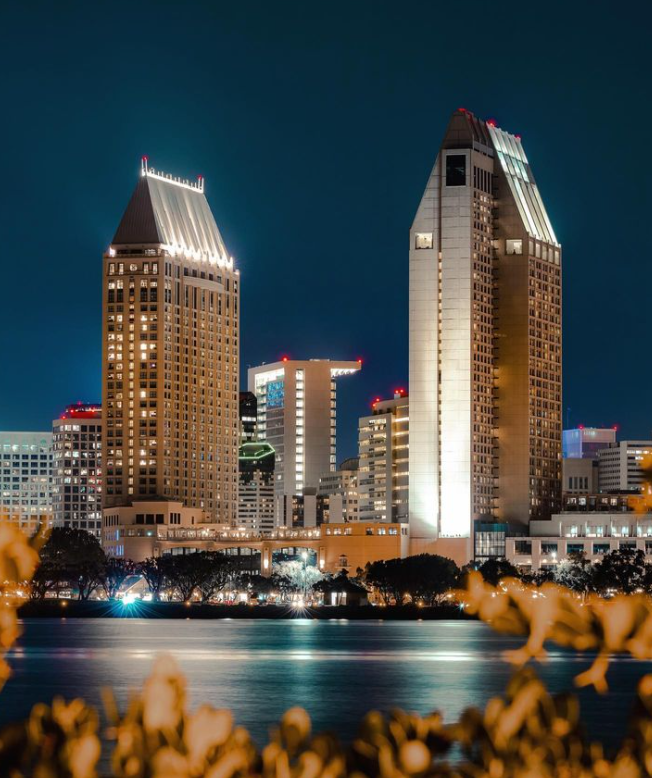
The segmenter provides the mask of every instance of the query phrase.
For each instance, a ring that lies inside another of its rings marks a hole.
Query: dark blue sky
[[[242,368],[280,357],[365,358],[362,375],[340,381],[339,458],[355,452],[355,423],[372,398],[407,383],[407,233],[451,111],[461,105],[521,136],[564,252],[564,403],[573,424],[620,424],[623,435],[649,437],[652,424],[648,322],[651,283],[649,142],[649,4],[582,3],[442,2],[351,0],[345,2],[158,2],[6,2],[0,11],[2,207],[0,366],[0,429],[45,429],[68,401],[100,397],[101,260],[137,179],[140,156],[147,153],[153,166],[181,176],[205,175],[207,195],[224,237],[242,272]]]

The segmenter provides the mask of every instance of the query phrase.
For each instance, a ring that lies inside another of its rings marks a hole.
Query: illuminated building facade
[[[358,488],[359,466],[359,459],[355,457],[344,460],[337,470],[325,473],[320,477],[319,494],[329,498],[330,521],[335,520],[346,522],[358,521],[359,515],[359,492]],[[338,518],[333,517],[338,511]]]
[[[359,521],[397,522],[402,523],[408,521],[409,475],[409,398],[399,390],[391,400],[376,400],[373,404],[373,414],[359,419],[359,476],[358,480],[359,502]]]
[[[258,439],[257,430],[257,403],[255,394],[251,392],[239,392],[239,411],[240,433],[240,442],[243,443],[254,441]]]
[[[302,498],[306,489],[318,491],[320,475],[336,468],[336,381],[338,377],[355,373],[361,369],[361,361],[291,360],[285,358],[279,362],[248,369],[248,389],[256,395],[258,437],[268,442],[276,451],[275,474],[275,519],[277,526],[291,526],[302,519],[296,517],[304,514],[296,510],[297,498]]]
[[[141,176],[104,260],[103,289],[103,406],[105,411],[103,445],[105,515],[110,508],[145,500],[180,501],[185,507],[204,511],[208,521],[236,524],[237,514],[238,449],[239,275],[226,249],[206,199],[202,178],[192,184],[152,170],[144,159]]]
[[[581,426],[577,428],[564,430],[562,435],[563,447],[563,458],[568,459],[597,459],[600,450],[616,444],[617,438],[617,428],[597,428]]]
[[[265,441],[247,441],[240,445],[239,454],[238,526],[250,530],[268,531],[274,528],[274,474],[275,452],[271,445]]]
[[[519,137],[499,129],[492,121],[481,121],[463,108],[453,114],[410,232],[410,536],[416,546],[439,540],[442,549],[457,548],[460,561],[471,557],[474,520],[496,520],[526,527],[529,520],[549,517],[560,508],[561,486],[561,248],[550,222]]]
[[[101,494],[102,490],[101,467],[102,410],[100,405],[77,403],[66,408],[61,417],[53,421],[52,440],[52,498],[54,526],[67,527],[86,530],[101,538]]]
[[[41,524],[51,527],[53,518],[51,485],[52,467],[52,434],[48,432],[20,432],[0,431],[0,523],[10,522],[31,537]]]
[[[642,441],[626,440],[598,451],[598,488],[601,493],[612,493],[632,491],[641,492],[645,486],[645,492],[649,494],[650,490],[643,467],[652,461],[652,440]]]

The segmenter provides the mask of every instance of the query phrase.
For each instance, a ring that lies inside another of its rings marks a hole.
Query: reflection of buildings
[[[228,253],[203,192],[203,180],[187,183],[149,169],[145,160],[140,178],[104,260],[103,385],[104,432],[102,454],[103,461],[105,518],[113,515],[113,509],[131,506],[134,517],[143,513],[137,502],[156,500],[178,502],[214,522],[237,522],[238,438],[239,276]],[[167,517],[171,512],[162,506],[160,513]]]
[[[437,550],[464,562],[472,556],[471,541],[474,520],[508,522],[526,529],[529,519],[549,518],[561,505],[561,251],[519,137],[510,134],[462,109],[454,112],[412,226],[410,241],[410,527],[413,549],[434,550],[428,543],[438,539]]]
[[[54,526],[63,526],[86,530],[97,536],[101,537],[101,434],[101,405],[77,403],[66,408],[61,417],[53,421],[52,442],[52,494]]]
[[[301,361],[284,359],[279,362],[249,369],[249,390],[255,394],[257,403],[258,436],[268,442],[276,452],[275,475],[275,519],[277,526],[312,526],[319,522],[317,510],[307,512],[304,498],[315,497],[321,474],[335,469],[336,455],[336,378],[354,373],[361,369],[361,362],[320,360],[307,360]]]
[[[238,526],[250,530],[271,530],[274,526],[274,474],[275,450],[265,441],[249,441],[241,444],[239,451]]]
[[[51,485],[51,456],[52,434],[48,432],[17,432],[1,431],[0,436],[0,522],[10,522],[19,528],[28,535],[32,535],[38,528],[40,524],[51,525],[53,519]]]
[[[359,504],[358,481],[359,458],[347,458],[340,464],[339,469],[322,474],[320,478],[319,495],[329,497],[330,521],[342,521],[346,522],[357,521],[359,517]]]
[[[398,391],[391,400],[373,402],[373,414],[359,419],[359,517],[361,521],[407,522],[408,516],[409,399],[402,391]]]

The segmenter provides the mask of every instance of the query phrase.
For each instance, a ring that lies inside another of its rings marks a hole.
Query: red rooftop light
[[[289,358],[287,357],[289,356],[285,355],[282,357],[282,361],[285,362],[287,362]]]
[[[486,122],[486,124],[492,127],[496,127],[496,120],[494,119],[488,119]]]
[[[516,133],[515,138],[520,141],[521,139],[521,135]]]
[[[358,358],[357,360],[358,364],[362,364],[363,363],[363,359],[362,358]]]
[[[465,113],[467,112],[467,109],[463,107],[461,107],[457,109],[459,110],[457,111]]]

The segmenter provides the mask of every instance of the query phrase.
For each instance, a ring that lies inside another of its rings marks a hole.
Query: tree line
[[[153,600],[168,599],[211,601],[230,592],[246,593],[250,596],[278,596],[282,601],[294,594],[309,596],[348,591],[360,593],[374,592],[383,604],[415,603],[430,606],[441,605],[450,589],[464,587],[464,578],[469,569],[478,569],[488,583],[495,585],[504,577],[512,577],[536,584],[553,581],[581,594],[595,592],[604,596],[615,592],[630,593],[641,591],[652,593],[652,565],[647,563],[643,550],[624,548],[612,551],[593,564],[583,555],[571,555],[553,568],[525,575],[506,560],[489,559],[480,565],[473,563],[460,569],[451,559],[436,555],[425,554],[370,563],[351,577],[344,570],[335,577],[323,574],[315,567],[290,558],[274,564],[269,578],[242,566],[246,559],[212,551],[149,558],[140,563],[108,557],[95,537],[85,531],[66,527],[53,529],[40,554],[40,562],[31,585],[30,594],[33,599],[42,599],[65,590],[75,592],[81,601],[100,591],[108,599],[114,599],[131,576],[143,576]]]

